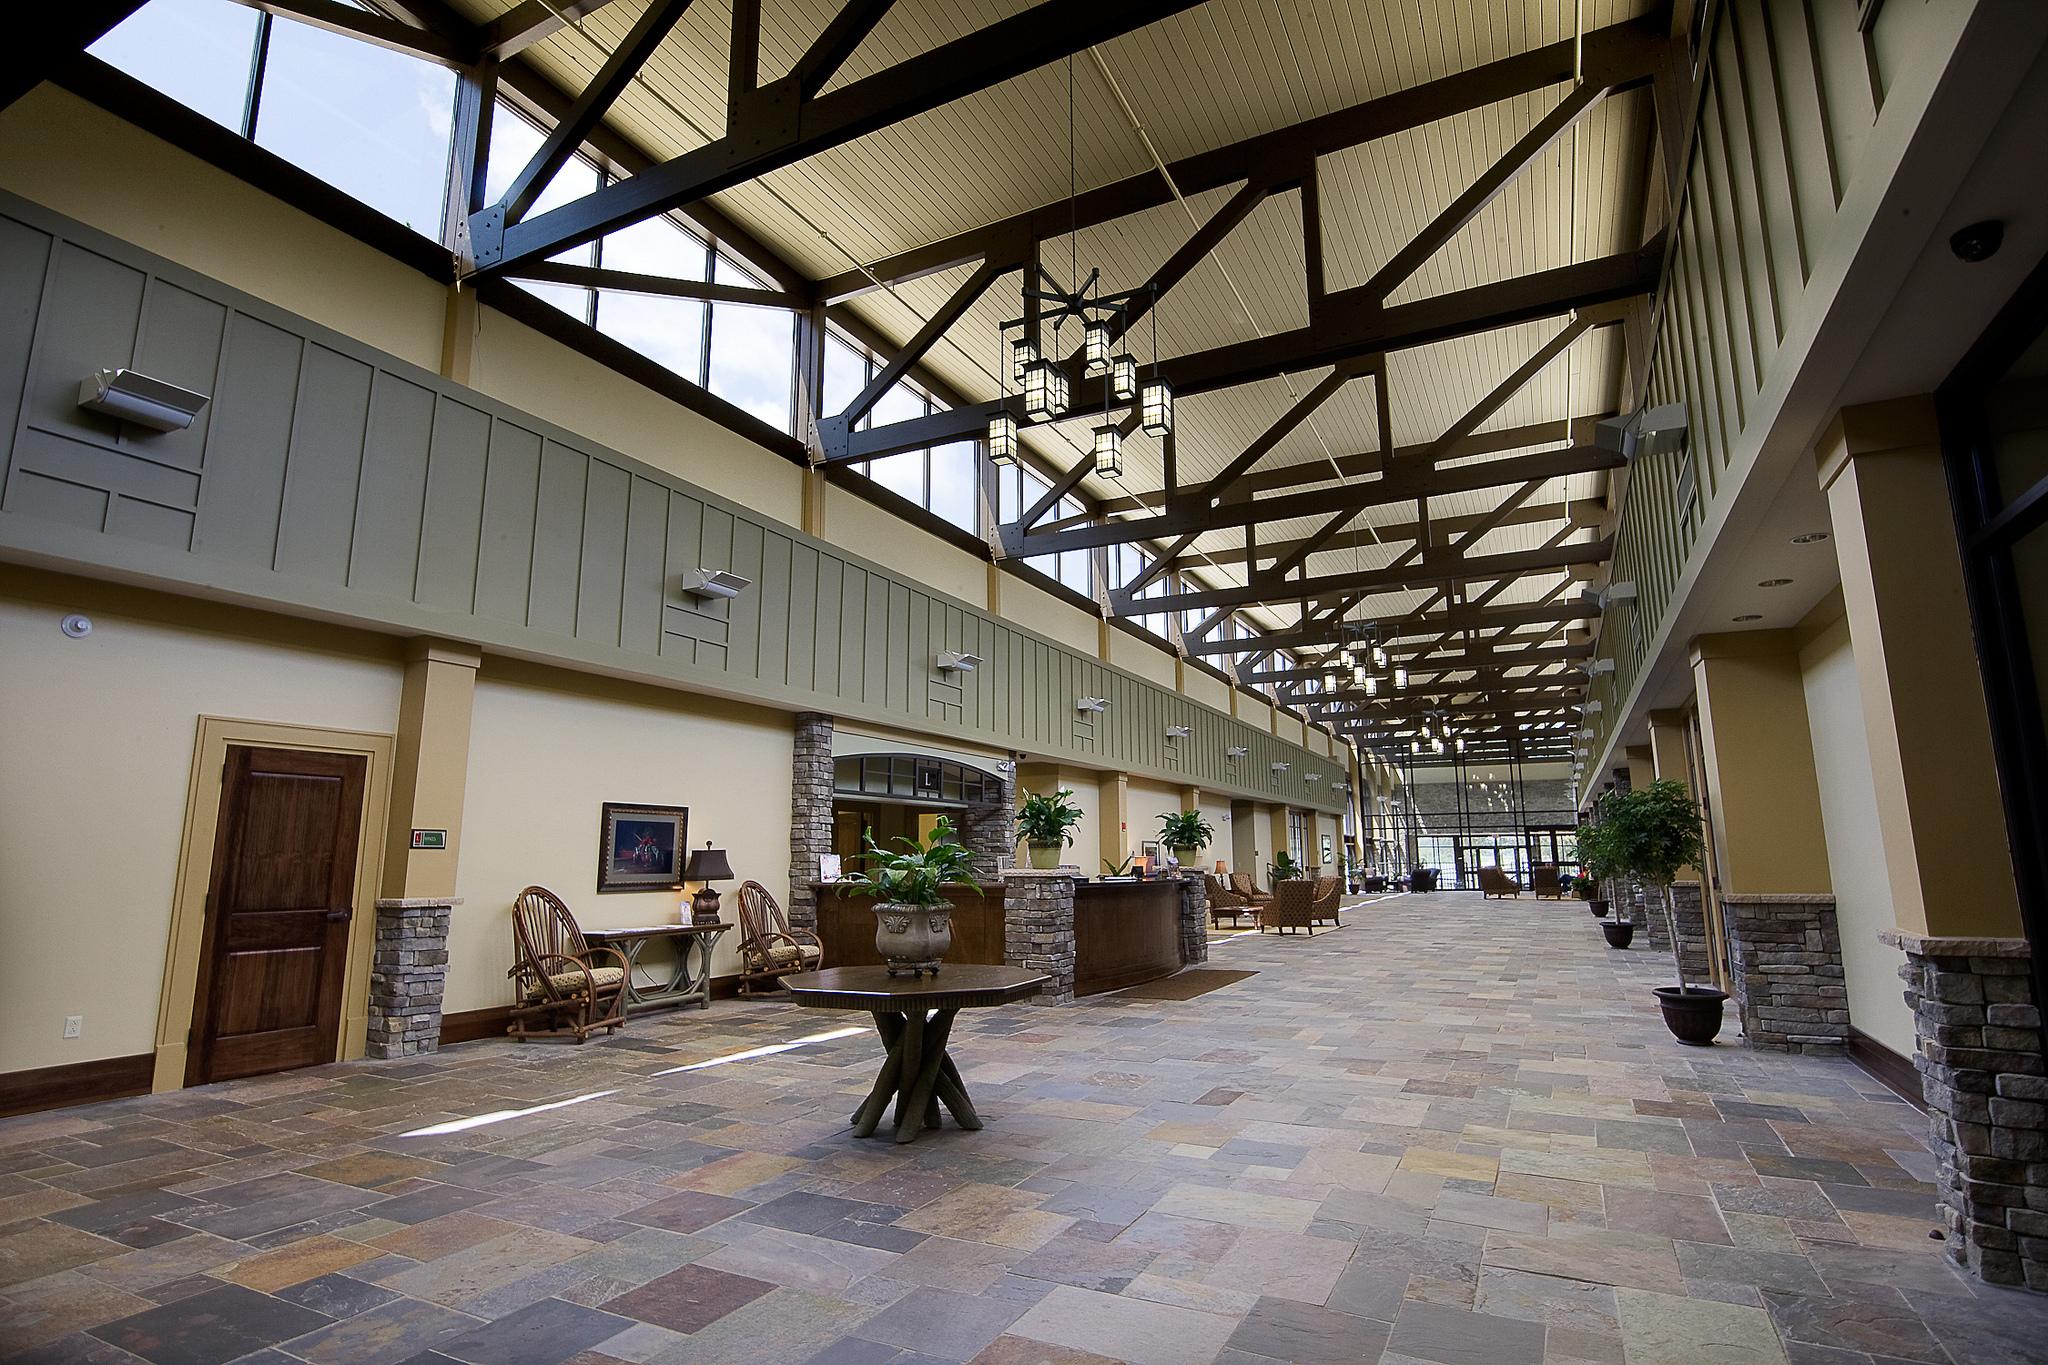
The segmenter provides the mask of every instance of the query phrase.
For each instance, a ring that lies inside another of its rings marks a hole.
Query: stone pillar
[[[1184,870],[1180,875],[1180,957],[1184,966],[1208,961],[1208,938],[1209,922],[1206,880],[1199,870]]]
[[[1885,942],[1906,952],[1906,965],[1899,969],[1915,1019],[1920,1051],[1915,1059],[1929,1113],[1931,1145],[1938,1164],[1936,1184],[1947,1233],[1945,1249],[1951,1258],[1989,1282],[2048,1289],[2048,1101],[2038,1003],[2033,996],[2029,947],[2023,938],[1928,937],[1900,931],[1883,934]]]
[[[1015,825],[1016,795],[1013,781],[1009,778],[984,777],[984,787],[994,786],[998,794],[992,803],[962,811],[959,826],[963,844],[974,856],[975,874],[986,882],[992,883],[998,880],[1002,871],[1014,865],[1017,839]]]
[[[1827,895],[1726,895],[1720,899],[1730,938],[1732,988],[1748,1047],[1763,1050],[1842,1055],[1848,1038],[1849,1016],[1834,898]]]
[[[831,851],[833,830],[833,718],[827,714],[806,712],[795,715],[794,723],[789,915],[792,926],[814,928],[817,920],[816,900],[812,885],[820,875],[820,856]]]
[[[1696,984],[1712,984],[1712,968],[1707,933],[1701,883],[1696,879],[1674,881],[1670,891],[1684,971],[1687,980]]]
[[[1013,869],[1004,872],[1005,964],[1045,973],[1053,982],[1032,1003],[1043,1005],[1066,1005],[1074,1001],[1075,961],[1075,881],[1071,872]]]
[[[369,988],[366,1056],[377,1059],[388,1059],[438,1051],[440,1038],[451,911],[462,900],[458,897],[382,898],[376,903],[377,921]]]

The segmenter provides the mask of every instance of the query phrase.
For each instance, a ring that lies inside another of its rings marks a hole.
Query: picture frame
[[[688,851],[688,807],[622,802],[606,802],[602,804],[596,891],[601,894],[609,893],[681,890]]]

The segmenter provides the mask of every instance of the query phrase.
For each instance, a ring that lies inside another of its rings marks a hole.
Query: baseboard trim
[[[1910,1059],[1851,1025],[1847,1042],[1847,1054],[1850,1060],[1913,1106],[1925,1112],[1926,1108],[1919,1073]]]
[[[154,1052],[136,1054],[0,1074],[0,1117],[70,1107],[150,1093],[156,1060]]]
[[[510,1021],[510,1005],[503,1005],[443,1015],[440,1040],[443,1046],[505,1037]],[[737,998],[742,978],[737,974],[714,977],[711,982],[711,995],[713,999]]]

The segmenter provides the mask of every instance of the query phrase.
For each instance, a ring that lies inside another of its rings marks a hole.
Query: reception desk
[[[1078,996],[1113,991],[1170,975],[1181,968],[1180,912],[1181,888],[1174,880],[1137,882],[1087,882],[1074,885],[1074,993]],[[944,895],[953,906],[953,945],[945,961],[997,965],[1006,963],[1004,889],[1000,884],[977,888],[966,884],[946,886]],[[874,945],[875,920],[871,899],[841,896],[833,884],[817,884],[818,929],[827,966],[880,965]]]

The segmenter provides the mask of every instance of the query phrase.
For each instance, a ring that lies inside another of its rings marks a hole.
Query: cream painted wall
[[[1160,839],[1160,815],[1177,813],[1182,809],[1180,788],[1134,778],[1128,782],[1128,820],[1127,843],[1130,852],[1136,853],[1144,841]]]
[[[1087,613],[1015,577],[1005,575],[1001,585],[1001,614],[1011,620],[1072,648],[1094,656],[1097,648],[1098,621]]]
[[[987,563],[836,485],[826,485],[825,538],[919,582],[987,608]],[[1007,578],[1001,586],[1005,599],[1018,584]]]
[[[1231,801],[1226,797],[1203,791],[1200,808],[1215,833],[1215,839],[1204,853],[1204,867],[1212,870],[1218,860],[1234,866],[1234,833],[1231,817]]]
[[[200,715],[390,734],[395,730],[402,670],[396,643],[378,637],[0,566],[0,756],[0,914],[9,947],[0,954],[0,1072],[146,1053],[153,1049],[176,876]],[[95,629],[82,641],[61,635],[58,621],[72,610],[88,613]],[[61,1038],[67,1014],[84,1015],[80,1039]]]
[[[1225,712],[1229,711],[1230,688],[1226,682],[1191,664],[1184,672],[1184,693],[1190,698]]]
[[[1137,638],[1120,629],[1112,628],[1109,633],[1111,645],[1111,663],[1169,689],[1176,688],[1176,669],[1174,657],[1151,642],[1149,637]]]
[[[494,310],[482,309],[469,383],[478,390],[795,527],[801,523],[801,469],[752,441]],[[969,599],[980,600],[979,584]]]
[[[595,894],[596,853],[602,804],[607,800],[688,806],[690,842],[700,848],[708,839],[726,850],[737,878],[716,888],[729,902],[742,880],[758,880],[787,907],[793,729],[788,715],[697,696],[584,677],[488,658],[478,677],[457,894],[465,899],[452,918],[446,1008],[450,1013],[509,1002],[510,905],[523,886],[540,883],[559,894],[585,928],[607,928],[676,921],[679,897],[673,892]],[[716,975],[737,971],[737,935],[728,934],[713,958]]]
[[[1017,775],[1020,805],[1025,793],[1050,795],[1060,788],[1071,789],[1073,802],[1083,811],[1083,820],[1071,832],[1072,842],[1062,855],[1062,862],[1078,867],[1089,876],[1100,873],[1100,859],[1103,799],[1097,774],[1091,770],[1027,763],[1020,764]],[[1029,849],[1020,842],[1017,852],[1019,866],[1026,865]]]
[[[430,370],[439,366],[445,301],[444,288],[409,267],[50,84],[43,84],[0,113],[0,186]]]
[[[1908,1058],[1917,1050],[1914,1020],[1896,973],[1905,960],[1902,951],[1879,942],[1878,933],[1895,925],[1855,661],[1846,618],[1838,618],[1802,647],[1800,658],[1830,872],[1836,903],[1852,1025]]]

